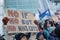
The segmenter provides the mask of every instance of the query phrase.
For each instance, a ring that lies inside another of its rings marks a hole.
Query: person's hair
[[[54,26],[54,21],[50,21],[51,26]]]
[[[27,36],[23,33],[19,33],[15,35],[15,39],[17,40],[21,40],[22,38],[22,37]],[[27,38],[28,37],[26,37],[26,38]]]
[[[60,25],[57,23],[55,23],[54,26],[57,27]]]
[[[48,19],[46,21],[45,19],[44,28],[47,29],[47,22],[51,23],[50,22]]]
[[[43,29],[42,28],[42,23],[39,23],[39,28]]]
[[[40,38],[38,37],[44,34],[42,32],[38,32],[36,35],[36,39],[39,40],[38,38]]]

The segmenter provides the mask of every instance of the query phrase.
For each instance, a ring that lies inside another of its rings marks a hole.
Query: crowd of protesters
[[[50,21],[48,18],[47,21],[46,19],[43,27],[44,28],[40,28],[43,26],[39,24],[39,26],[40,30],[42,29],[42,32],[41,31],[39,33],[37,33],[38,36],[42,34],[41,33],[43,34],[44,39],[49,40],[60,40],[60,24],[58,23],[53,22],[55,21]],[[39,40],[39,37],[36,39]],[[43,40],[42,37],[41,39]]]
[[[60,24],[58,23],[53,22],[55,21],[51,21],[48,19],[46,20],[45,21],[45,22],[43,26],[43,29],[42,27],[42,23],[39,23],[38,26],[39,32],[36,33],[36,40],[60,40]],[[28,34],[28,36],[22,33],[21,35],[21,32],[19,37],[16,37],[15,35],[16,40],[29,40],[29,39],[31,35],[31,34],[32,33]],[[18,35],[19,35],[19,34],[18,33]],[[20,39],[20,37],[21,37],[21,38]]]
[[[57,23],[52,20],[51,22],[48,18],[46,21],[45,19],[45,23],[44,23],[42,28],[42,23],[39,23],[35,22],[38,24],[36,24],[38,27],[39,32],[36,33],[36,40],[60,40],[60,25],[57,21]],[[29,40],[29,38],[30,38],[32,33],[26,33],[28,34],[21,33],[19,33],[15,35],[15,39],[18,40]],[[35,19],[35,21],[36,21],[36,20]]]
[[[35,23],[38,27],[39,32],[36,33],[36,40],[60,40],[60,23],[59,22],[54,22],[53,20],[52,21],[48,19],[47,20],[45,20],[45,23],[43,24],[43,27],[42,27],[42,23],[38,23],[37,22]],[[29,40],[30,37],[30,38],[32,33],[30,32],[30,33],[26,33],[25,35],[24,33],[18,33],[15,35],[15,38],[16,40]],[[6,21],[7,18],[3,19],[3,23],[4,23],[4,25],[6,25],[8,21]],[[35,21],[36,21],[36,20]],[[37,23],[37,24],[36,23]]]

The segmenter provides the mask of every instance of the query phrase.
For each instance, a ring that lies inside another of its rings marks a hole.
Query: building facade
[[[35,0],[4,0],[4,4],[5,8],[9,8],[12,9],[25,11],[35,13],[37,13],[39,8],[39,1]]]

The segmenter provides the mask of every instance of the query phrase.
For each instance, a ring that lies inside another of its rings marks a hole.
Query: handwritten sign
[[[15,10],[7,10],[6,12],[6,16],[10,19],[7,25],[7,29],[8,33],[17,33],[21,32],[19,33],[24,32],[37,32],[38,31],[38,27],[35,25],[33,21],[34,21],[34,15],[32,13],[23,11]]]

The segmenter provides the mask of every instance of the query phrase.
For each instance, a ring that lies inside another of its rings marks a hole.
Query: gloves
[[[34,20],[34,24],[37,25],[38,25],[38,24],[37,20]]]
[[[6,25],[7,25],[7,24],[9,20],[7,17],[4,17],[2,20],[3,24]]]

